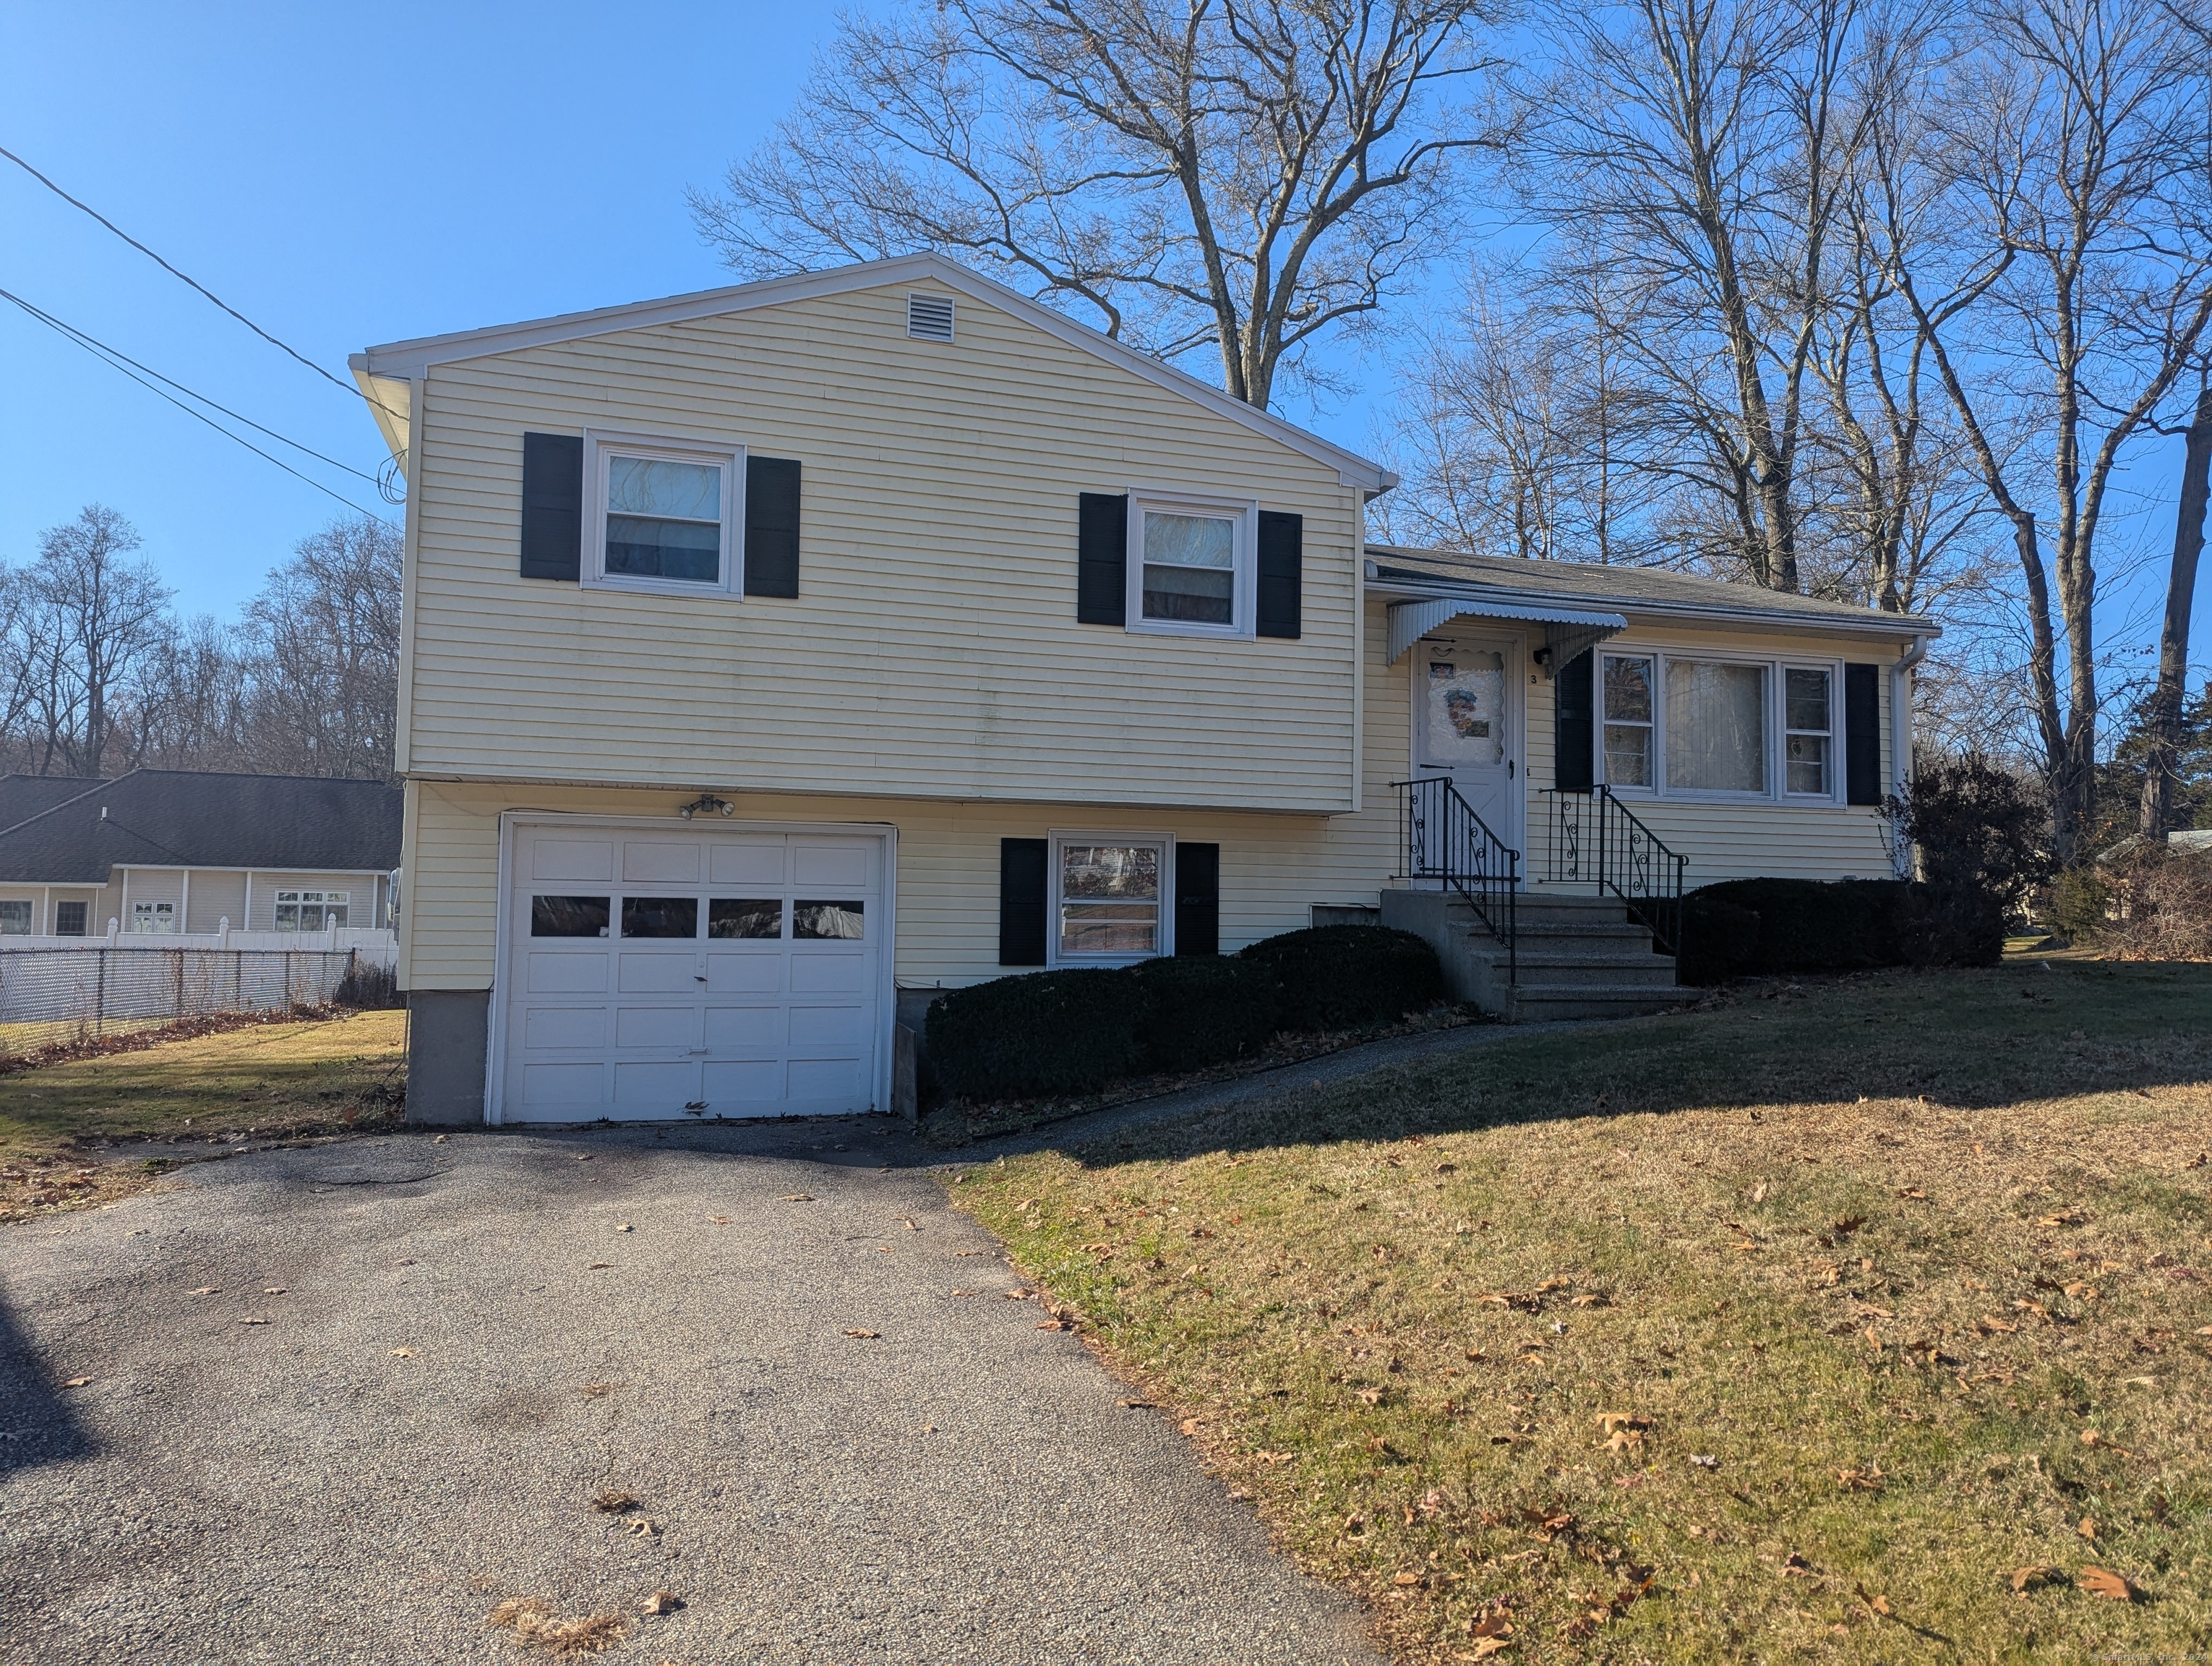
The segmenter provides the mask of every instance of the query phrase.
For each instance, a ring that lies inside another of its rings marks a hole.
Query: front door
[[[1516,696],[1516,646],[1510,639],[1456,632],[1425,638],[1413,648],[1414,705],[1413,767],[1416,776],[1449,776],[1455,788],[1496,837],[1515,849],[1522,848],[1516,805],[1520,744],[1520,707]]]

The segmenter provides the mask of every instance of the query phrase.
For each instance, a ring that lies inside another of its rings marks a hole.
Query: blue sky
[[[683,201],[687,185],[712,185],[786,111],[835,15],[822,4],[578,4],[191,5],[16,0],[0,12],[0,140],[272,332],[342,376],[346,356],[367,344],[711,287],[730,277],[698,240]],[[28,560],[40,532],[98,500],[132,519],[184,611],[230,617],[298,539],[323,525],[339,506],[196,423],[10,307],[0,309],[0,561]],[[0,284],[150,367],[350,465],[373,474],[385,456],[364,405],[285,357],[10,165],[0,161]],[[2143,447],[2124,481],[2101,563],[2111,583],[2105,640],[2143,641],[2156,626],[2180,442]],[[1283,413],[1370,453],[1393,391],[1388,363],[1369,358],[1366,394],[1321,410],[1293,404]],[[366,483],[303,464],[364,505],[394,516]]]

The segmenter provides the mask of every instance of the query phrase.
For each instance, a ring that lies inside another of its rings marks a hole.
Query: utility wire
[[[0,155],[13,162],[61,198],[85,214],[187,285],[270,344],[351,396],[361,397],[364,391],[337,378],[330,371],[274,336],[82,201],[71,195],[16,154],[0,146]],[[369,401],[396,421],[404,420],[370,394]]]
[[[392,522],[368,510],[242,437],[155,383],[165,381],[198,399],[204,398],[155,372],[148,370],[8,291],[0,290],[0,296],[154,393],[210,426],[220,434],[357,513],[391,526]],[[374,478],[331,459],[208,400],[203,402],[276,439],[376,484]]]
[[[125,354],[9,291],[0,288],[0,298],[11,301],[28,314],[78,344],[151,377],[195,400],[270,438],[374,486],[381,483],[376,476],[364,472],[252,420]]]

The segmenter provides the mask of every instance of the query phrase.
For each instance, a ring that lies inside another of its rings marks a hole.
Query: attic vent
[[[954,339],[954,302],[949,298],[924,294],[910,294],[908,298],[908,334],[912,338],[949,343]]]

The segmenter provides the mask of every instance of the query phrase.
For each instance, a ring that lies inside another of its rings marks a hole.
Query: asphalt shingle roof
[[[1416,576],[1507,587],[1565,600],[1611,604],[1615,609],[1633,608],[1638,602],[1805,617],[1808,621],[1832,625],[1847,622],[1879,629],[1933,631],[1931,623],[1913,617],[1883,613],[1863,606],[1646,568],[1477,556],[1451,551],[1370,544],[1366,554],[1382,569]]]
[[[109,781],[76,781],[79,792],[0,830],[0,882],[104,885],[116,864],[363,872],[394,869],[400,860],[402,792],[380,781],[202,772],[141,769]],[[12,777],[0,782],[0,811],[9,806],[12,784],[33,778]]]
[[[104,783],[104,777],[79,777],[14,774],[0,776],[0,833]]]

